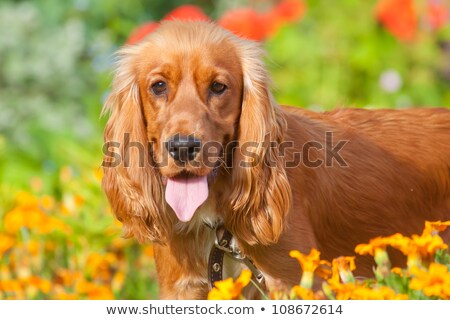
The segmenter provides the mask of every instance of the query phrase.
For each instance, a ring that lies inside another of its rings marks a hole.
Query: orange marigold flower
[[[55,281],[57,284],[61,284],[62,286],[69,287],[73,286],[76,282],[82,278],[82,273],[79,271],[75,271],[67,269],[58,269],[56,272],[56,277]]]
[[[124,272],[120,271],[117,271],[112,279],[111,284],[112,289],[116,292],[121,290],[124,284],[126,276]]]
[[[52,287],[52,286],[51,282],[45,279],[43,279],[37,276],[32,276],[27,279],[24,279],[24,284],[25,282],[27,286],[31,286],[35,287],[42,292],[46,294],[49,293]]]
[[[107,253],[103,255],[98,253],[91,253],[88,257],[86,261],[86,268],[89,275],[93,278],[102,280],[109,281],[112,275],[111,271],[111,267],[115,265],[118,261],[117,256],[113,253]]]
[[[356,269],[355,262],[355,257],[339,257],[335,259],[334,259],[332,263],[336,264],[341,278],[344,283],[353,282],[354,282],[354,277],[352,273],[352,271]]]
[[[79,294],[83,294],[87,296],[89,299],[98,300],[110,300],[114,299],[114,296],[111,289],[108,286],[99,284],[92,282],[87,281],[83,279],[78,282],[76,286],[76,290]]]
[[[350,298],[354,300],[406,300],[409,296],[402,294],[398,294],[392,289],[388,287],[384,286],[376,287],[372,288],[364,286],[356,286],[353,292],[351,293]]]
[[[0,234],[0,256],[1,256],[13,247],[15,243],[15,239],[9,236],[4,234]]]
[[[239,298],[244,287],[246,287],[250,282],[252,274],[250,270],[244,269],[238,279],[234,282],[232,278],[229,278],[225,280],[215,282],[215,287],[209,292],[208,296],[208,300],[231,300]]]
[[[416,267],[411,268],[410,272],[414,277],[411,281],[409,285],[410,289],[415,290],[421,290],[426,296],[431,297],[438,297],[444,299],[450,299],[450,274],[447,266],[441,264],[435,263],[431,263],[428,270],[422,268]]]
[[[316,269],[322,265],[330,265],[330,263],[329,262],[324,260],[320,260],[320,252],[316,249],[313,248],[308,255],[306,255],[297,250],[294,250],[290,251],[290,257],[297,259],[300,264],[303,271],[307,271],[312,272],[316,271]]]
[[[399,267],[395,267],[391,269],[391,272],[398,275],[402,277],[405,275],[405,271],[401,268]]]
[[[425,232],[420,236],[413,234],[411,238],[400,236],[395,237],[396,241],[389,241],[389,244],[393,247],[399,250],[406,255],[408,259],[407,263],[409,268],[416,266],[420,266],[423,259],[431,259],[438,250],[449,248],[438,235],[431,235],[431,233]]]
[[[314,292],[310,289],[302,288],[304,287],[300,286],[297,285],[293,287],[291,291],[293,295],[303,300],[314,300],[315,298]]]
[[[319,267],[330,266],[329,262],[324,260],[320,260],[320,252],[313,248],[308,255],[303,254],[299,251],[295,250],[290,251],[290,256],[297,259],[301,266],[303,273],[302,272],[301,286],[307,289],[311,289],[313,283],[314,277],[314,273]]]
[[[432,235],[436,235],[438,233],[446,230],[450,225],[450,221],[440,222],[442,221],[433,221],[435,222],[426,221],[425,223],[425,227],[423,232],[422,235],[428,234]]]
[[[405,41],[410,41],[414,39],[417,31],[418,18],[417,17],[417,10],[414,3],[414,0],[382,0],[378,2],[376,9],[376,17],[386,28],[389,32],[399,39]]]
[[[16,201],[18,206],[26,206],[35,207],[38,205],[38,201],[37,197],[30,193],[25,191],[21,191],[17,193],[16,197]]]
[[[32,256],[37,256],[39,252],[40,246],[40,245],[39,241],[31,239],[26,244],[26,246],[29,252]]]
[[[55,299],[60,300],[77,300],[79,299],[79,295],[75,293],[72,293],[60,292],[55,295]]]
[[[385,250],[388,244],[385,238],[380,237],[376,237],[376,238],[370,240],[368,244],[360,244],[356,246],[355,251],[357,253],[361,255],[366,255],[368,254],[374,256],[377,249]]]
[[[5,214],[4,219],[4,223],[5,231],[11,234],[13,234],[17,233],[20,229],[21,228],[27,225],[26,215],[25,215],[24,211],[16,208],[9,212]]]
[[[154,248],[152,244],[145,246],[143,250],[144,255],[148,257],[153,258],[154,256]]]

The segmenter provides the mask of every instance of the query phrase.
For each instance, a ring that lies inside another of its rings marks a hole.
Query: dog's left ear
[[[284,226],[286,216],[290,208],[291,198],[291,190],[283,163],[278,151],[278,146],[282,142],[286,124],[280,108],[274,101],[269,89],[269,79],[262,58],[263,50],[254,42],[239,40],[236,45],[240,57],[243,71],[243,97],[238,136],[239,149],[235,153],[232,173],[233,189],[231,195],[229,213],[227,217],[227,224],[236,237],[251,245],[258,244],[266,245],[277,242]]]

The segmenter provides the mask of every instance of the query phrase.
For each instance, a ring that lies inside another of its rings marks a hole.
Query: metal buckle
[[[227,255],[241,263],[243,263],[247,266],[258,283],[262,283],[264,280],[264,276],[260,270],[254,265],[251,259],[242,254],[241,250],[238,248],[233,248],[231,245],[231,239],[229,244],[227,239],[219,239],[218,225],[216,226],[216,230],[215,243],[214,244],[216,248],[226,253]]]
[[[220,241],[219,236],[216,228],[215,244],[214,244],[216,248],[227,253],[232,253],[233,251],[231,247],[228,245],[230,245],[226,239],[222,239],[220,243],[218,242]]]

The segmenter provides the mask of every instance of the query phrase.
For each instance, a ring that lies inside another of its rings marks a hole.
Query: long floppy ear
[[[286,123],[281,110],[274,101],[269,89],[269,79],[262,60],[263,51],[256,43],[247,41],[238,41],[237,46],[242,59],[243,79],[243,98],[238,135],[239,149],[235,151],[232,180],[233,184],[230,205],[230,213],[226,221],[236,236],[251,245],[258,244],[266,245],[277,242],[285,223],[285,217],[290,209],[291,197],[291,189],[286,174],[283,162],[276,147],[283,139]]]
[[[124,233],[126,237],[135,237],[139,242],[152,241],[165,242],[170,224],[169,219],[163,212],[164,204],[162,197],[163,193],[160,178],[154,166],[152,166],[151,152],[146,133],[138,85],[134,68],[135,57],[139,50],[139,46],[133,46],[124,48],[117,53],[118,65],[111,92],[105,103],[102,114],[111,113],[105,129],[104,136],[105,143],[103,167],[104,173],[102,186],[117,217],[123,224]]]

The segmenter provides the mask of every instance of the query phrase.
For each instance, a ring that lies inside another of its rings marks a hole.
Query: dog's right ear
[[[135,62],[141,46],[137,45],[123,48],[118,53],[117,71],[113,81],[112,90],[105,103],[102,114],[111,113],[105,129],[104,136],[105,142],[103,168],[104,174],[102,185],[116,216],[123,224],[124,232],[126,237],[134,237],[141,242],[149,241],[166,242],[171,224],[168,216],[164,214],[164,205],[161,179],[157,170],[152,164],[151,149],[148,142],[142,109],[138,83],[136,77]]]
[[[251,245],[261,244],[269,245],[277,242],[285,226],[286,217],[290,209],[292,197],[290,185],[282,159],[277,149],[271,147],[273,141],[278,145],[283,141],[286,122],[281,110],[272,97],[269,87],[269,78],[262,59],[263,52],[259,45],[251,41],[235,40],[236,47],[239,51],[243,72],[243,95],[239,127],[238,141],[240,150],[236,155],[232,173],[233,185],[229,200],[230,208],[227,220],[230,229],[236,237]]]

